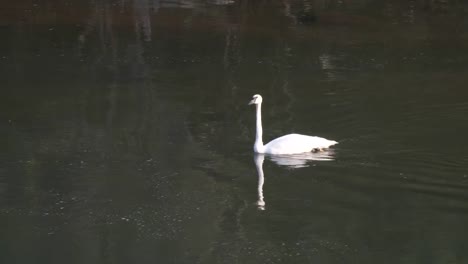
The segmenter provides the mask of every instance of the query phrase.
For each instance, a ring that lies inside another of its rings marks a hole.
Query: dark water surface
[[[352,1],[319,0],[315,1],[189,1],[130,0],[126,1],[13,1],[0,7],[0,74],[1,80],[0,127],[0,263],[361,263],[468,263],[468,6],[460,1]],[[264,142],[291,131],[321,136],[341,142],[331,151],[305,157],[273,157],[253,156],[254,109],[246,105],[254,93],[263,94]]]

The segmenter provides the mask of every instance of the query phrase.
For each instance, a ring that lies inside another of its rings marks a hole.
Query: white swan
[[[262,97],[257,93],[249,103],[249,105],[254,104],[256,105],[256,137],[254,145],[254,151],[257,153],[261,153],[277,155],[284,154],[295,154],[308,152],[326,149],[333,145],[337,144],[338,142],[319,137],[296,134],[289,134],[275,139],[263,146],[262,136],[263,130],[262,131],[261,111]]]

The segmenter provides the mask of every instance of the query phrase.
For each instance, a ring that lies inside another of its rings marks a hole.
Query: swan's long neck
[[[254,151],[258,153],[264,153],[264,147],[262,139],[263,130],[262,129],[261,109],[261,103],[256,105],[256,137],[254,145]]]

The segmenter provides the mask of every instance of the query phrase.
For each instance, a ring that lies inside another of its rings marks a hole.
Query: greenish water
[[[468,6],[456,1],[142,1],[115,1],[21,2],[6,4],[0,12],[0,72],[1,78],[0,127],[0,263],[431,263],[468,263],[468,203],[468,88]],[[291,132],[320,136],[339,141],[332,151],[298,158],[253,156],[254,109],[246,105],[256,92],[263,95],[264,142]]]

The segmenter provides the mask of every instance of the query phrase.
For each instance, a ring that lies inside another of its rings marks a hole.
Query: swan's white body
[[[261,153],[277,155],[286,154],[296,154],[326,149],[333,145],[337,144],[338,142],[319,137],[296,134],[289,134],[275,139],[263,146],[262,135],[263,131],[261,117],[261,108],[262,98],[259,94],[254,95],[252,100],[249,104],[256,104],[256,139],[254,145],[254,151],[257,153]]]

